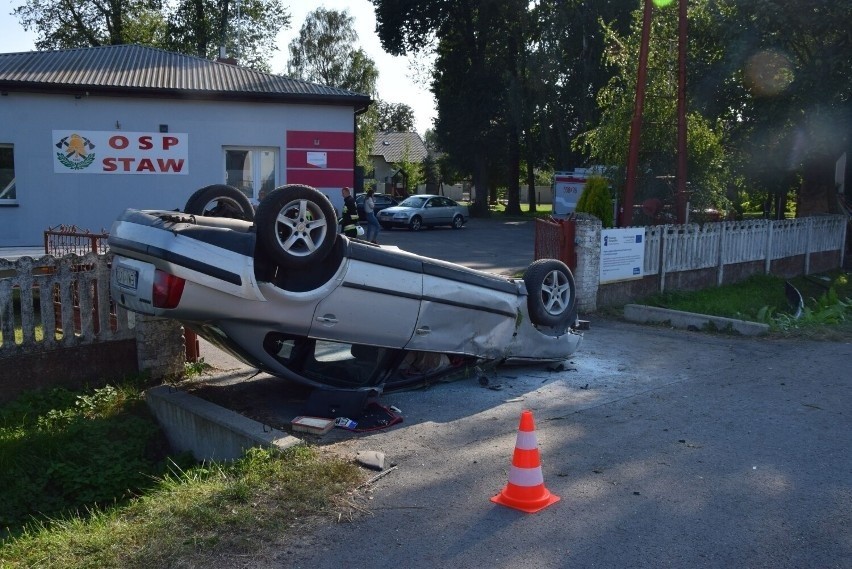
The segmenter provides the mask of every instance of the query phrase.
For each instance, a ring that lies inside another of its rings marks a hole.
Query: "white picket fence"
[[[111,255],[98,255],[90,253],[84,256],[68,255],[58,258],[47,256],[36,259],[24,257],[14,261],[0,259],[0,357],[19,356],[57,348],[72,347],[100,342],[133,338],[135,333],[132,328],[133,320],[127,311],[111,304],[109,293],[109,279]],[[20,330],[19,337],[16,341],[16,328]]]
[[[804,275],[810,272],[810,258],[812,254],[828,251],[840,251],[839,258],[843,259],[847,222],[846,217],[839,215],[828,215],[784,220],[763,220],[737,221],[703,224],[650,226],[646,228],[644,275],[660,275],[661,289],[665,287],[665,276],[669,273],[701,269],[717,268],[717,284],[722,284],[726,265],[748,262],[762,261],[768,274],[772,261],[800,255],[804,255]]]

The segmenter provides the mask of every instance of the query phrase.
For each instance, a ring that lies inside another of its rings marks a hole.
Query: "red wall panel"
[[[352,170],[345,170],[303,169],[287,169],[287,184],[303,184],[319,188],[341,188],[345,186],[351,187],[354,181]]]
[[[340,149],[354,151],[354,133],[350,132],[324,131],[287,131],[286,138],[286,144],[289,150],[296,148],[310,150],[317,150]]]
[[[306,150],[300,149],[296,150],[288,149],[286,155],[288,170],[294,168],[302,168],[315,169],[320,167],[307,163],[307,156],[308,152],[326,152],[327,169],[346,169],[351,172],[354,161],[354,153],[349,150],[316,150],[310,149]]]

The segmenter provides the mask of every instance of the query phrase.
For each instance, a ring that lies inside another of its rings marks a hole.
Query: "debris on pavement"
[[[384,470],[385,458],[385,453],[378,451],[357,451],[355,458],[356,462],[370,469],[380,471]]]

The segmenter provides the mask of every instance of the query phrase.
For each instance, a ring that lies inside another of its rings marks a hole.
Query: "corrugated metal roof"
[[[119,45],[43,52],[0,53],[0,89],[11,91],[55,91],[62,92],[79,91],[133,94],[168,97],[197,98],[216,98],[338,103],[359,106],[371,101],[367,95],[261,72],[230,64],[139,45]]]
[[[386,131],[377,133],[373,148],[371,155],[382,156],[388,164],[401,162],[405,159],[406,147],[408,150],[408,154],[407,159],[411,162],[420,162],[427,156],[428,152],[424,143],[417,132],[396,132]]]

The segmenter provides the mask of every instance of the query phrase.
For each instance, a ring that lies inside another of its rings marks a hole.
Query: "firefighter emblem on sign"
[[[74,133],[59,140],[55,145],[59,150],[56,154],[57,158],[62,165],[71,170],[83,170],[92,164],[96,155],[94,151],[95,146],[89,139],[78,134]]]

